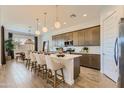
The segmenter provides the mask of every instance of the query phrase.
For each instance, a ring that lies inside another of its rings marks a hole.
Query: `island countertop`
[[[51,54],[50,56],[58,59],[67,60],[76,58],[82,56],[82,55],[70,54],[63,54],[66,56],[62,57],[57,57],[57,54]]]

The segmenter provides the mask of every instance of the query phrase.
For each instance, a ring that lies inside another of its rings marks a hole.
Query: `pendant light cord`
[[[46,17],[47,13],[45,11],[44,16],[44,25],[46,28]]]
[[[58,5],[56,5],[56,21],[58,21]]]
[[[37,23],[37,32],[38,30],[38,25],[39,19],[38,18],[36,19]]]

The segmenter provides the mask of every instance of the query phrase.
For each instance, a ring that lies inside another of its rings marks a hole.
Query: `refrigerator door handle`
[[[116,67],[118,64],[117,53],[118,49],[117,51],[118,45],[118,38],[116,38],[115,43],[114,52],[114,56]]]

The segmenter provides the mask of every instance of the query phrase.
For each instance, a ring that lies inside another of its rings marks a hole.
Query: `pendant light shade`
[[[57,29],[61,27],[61,23],[59,22],[58,15],[58,6],[56,4],[56,20],[54,24],[55,28]]]
[[[40,32],[38,28],[39,20],[38,18],[36,19],[37,23],[37,31],[36,29],[35,33],[38,37],[40,34]]]
[[[36,30],[35,33],[38,37],[40,35],[40,31],[38,30]]]
[[[54,25],[56,27],[54,28],[58,28],[57,29],[61,27],[61,25],[59,21],[56,21]]]
[[[47,13],[45,11],[44,16],[44,27],[42,29],[43,32],[47,32],[48,30],[48,28],[46,26],[46,17]]]
[[[48,30],[48,28],[47,27],[43,27],[42,30],[43,32],[47,32]]]

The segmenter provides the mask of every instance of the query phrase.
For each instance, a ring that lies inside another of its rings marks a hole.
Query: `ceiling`
[[[42,29],[44,22],[44,17],[43,13],[46,12],[47,12],[47,23],[48,31],[52,31],[57,30],[54,28],[54,24],[56,16],[56,6],[54,5],[38,5],[30,6],[26,5],[28,6],[0,6],[1,7],[2,21],[6,28],[7,29],[14,31],[27,33],[34,34],[34,33],[36,30],[36,18],[38,18],[40,19],[39,26],[39,30],[42,31]],[[58,11],[59,19],[62,25],[60,29],[64,29],[73,26],[78,25],[96,18],[98,19],[99,18],[101,6],[95,5],[61,5],[58,7]],[[70,15],[72,14],[76,14],[76,16],[75,18],[71,18]],[[82,15],[87,14],[87,16],[85,17]],[[66,24],[63,23],[66,22]]]

